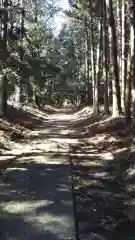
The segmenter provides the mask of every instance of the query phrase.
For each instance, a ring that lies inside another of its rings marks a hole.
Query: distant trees
[[[60,10],[57,6],[54,6],[54,2],[48,1],[44,2],[39,0],[26,1],[28,0],[20,1],[13,1],[5,0],[1,2],[0,11],[0,26],[1,30],[0,35],[0,103],[0,116],[6,114],[6,104],[8,98],[14,95],[14,100],[17,106],[19,106],[25,101],[35,100],[35,93],[41,94],[39,92],[46,89],[50,83],[51,79],[56,77],[56,76],[60,70],[59,66],[57,66],[51,61],[52,57],[53,57],[51,53],[55,51],[54,46],[54,37],[51,29],[48,24],[50,19]]]
[[[18,5],[11,1],[5,0],[1,8],[7,7],[11,9],[7,11],[0,10],[0,26],[1,30],[0,47],[1,64],[0,65],[0,112],[1,116],[5,112],[7,99],[14,93],[16,104],[19,105],[24,101],[35,101],[37,95],[44,95],[47,102],[53,102],[53,99],[64,99],[65,95],[69,96],[73,100],[84,105],[89,105],[93,104],[93,109],[96,114],[100,111],[100,105],[104,105],[104,111],[107,115],[111,111],[114,116],[124,114],[126,122],[130,121],[132,115],[135,119],[135,38],[135,5],[134,1],[118,0],[89,0],[82,2],[78,0],[74,1],[69,1],[72,8],[64,13],[69,17],[69,23],[64,25],[59,34],[56,37],[52,28],[51,18],[61,9],[52,1],[47,1],[33,0],[31,3],[27,0],[24,1]],[[65,94],[61,94],[63,90]]]

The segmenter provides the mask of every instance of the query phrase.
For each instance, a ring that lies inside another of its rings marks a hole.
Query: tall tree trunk
[[[23,8],[20,22],[21,26],[21,30],[19,43],[20,55],[20,61],[22,62],[24,59],[24,55],[23,42],[24,26],[24,19],[25,15],[24,10]],[[23,78],[21,70],[20,72],[20,67],[19,65],[20,80],[20,86],[18,85],[20,88],[20,106],[23,101],[23,89],[24,91],[23,86]],[[21,6],[23,6],[22,1],[22,0],[21,1]]]
[[[100,19],[98,25],[98,29],[99,35],[98,39],[97,52],[96,67],[96,74],[95,78],[96,76],[95,83],[95,113],[98,114],[99,112],[99,83],[100,79],[99,78],[101,59],[102,52],[101,54],[101,52],[102,48],[101,50],[102,44],[102,19]]]
[[[1,72],[0,81],[0,116],[4,115],[5,114],[7,109],[6,110],[7,106],[7,100],[6,96],[7,96],[6,92],[7,90],[6,81],[5,83],[6,79],[4,71],[2,74]],[[8,18],[8,13],[6,10],[4,13],[4,22],[3,37],[3,49],[6,55],[7,49],[7,32],[8,28],[7,30],[8,24],[7,26]],[[3,5],[5,9],[8,5],[8,0],[5,0]]]
[[[121,28],[122,30],[121,25],[121,10],[120,6],[121,4],[121,0],[117,0],[117,12],[116,10],[117,14],[116,25],[117,27],[116,28],[117,44],[117,51],[118,49],[117,56],[117,60],[118,64],[119,74],[120,88],[121,86],[121,67],[122,61],[121,46],[121,34],[122,36],[121,32]]]
[[[124,114],[125,122],[128,123],[130,122],[131,118],[131,94],[132,78],[132,64],[133,48],[133,28],[131,25],[130,34],[130,42],[128,54],[127,65],[127,79],[126,83],[125,96],[125,110]]]
[[[3,75],[1,72],[0,77],[0,117],[4,116],[3,115]]]
[[[86,86],[86,98],[89,105],[89,98],[88,94],[89,90],[89,60],[88,62],[89,53],[88,40],[89,42],[88,36],[89,38],[88,30],[88,26],[87,15],[84,16],[85,33],[85,70]]]
[[[119,70],[117,58],[117,46],[116,29],[114,17],[112,4],[112,0],[106,0],[107,16],[108,21],[111,35],[112,47],[112,60],[114,76],[113,87],[113,94],[116,95],[116,102],[114,106],[113,104],[113,115],[115,115],[115,116],[122,113],[121,102],[120,88],[119,75]]]
[[[126,80],[126,74],[125,76],[126,72],[125,70],[126,66],[126,40],[127,40],[126,37],[126,7],[125,0],[122,0],[122,42],[121,40],[122,46],[122,58],[121,73],[121,102],[123,111],[124,111],[125,105],[125,96]]]
[[[109,73],[108,64],[109,64],[108,59],[108,35],[107,37],[108,33],[108,28],[106,16],[106,4],[104,0],[103,13],[103,49],[104,55],[103,64],[103,68],[104,84],[104,110],[105,114],[108,114],[109,112],[109,107],[108,90],[108,71]]]
[[[90,25],[91,41],[91,55],[90,53],[91,57],[91,67],[92,75],[91,73],[92,79],[92,87],[93,103],[93,112],[96,112],[96,108],[95,93],[95,78],[96,80],[95,65],[94,50],[94,41],[93,26],[93,16],[91,16],[90,19]]]
[[[131,48],[131,53],[132,69],[132,91],[133,107],[133,119],[135,122],[135,0],[132,0],[132,7],[131,5],[132,13],[132,17],[131,24],[132,34],[131,47],[132,49]]]
[[[87,25],[86,34],[86,56],[87,54],[86,59],[86,93],[87,93],[86,97],[86,101],[88,105],[91,105],[92,93],[92,85],[90,79],[91,81],[91,75],[90,62],[91,50],[90,37],[89,22],[90,24],[89,19],[86,15],[86,27]]]

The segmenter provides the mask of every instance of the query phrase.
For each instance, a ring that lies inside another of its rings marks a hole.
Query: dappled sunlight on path
[[[57,112],[49,114],[35,109],[40,115],[42,123],[37,125],[28,133],[26,138],[12,142],[12,149],[3,151],[2,159],[12,159],[11,164],[3,174],[1,178],[3,182],[0,184],[1,192],[1,211],[4,216],[0,220],[7,222],[9,230],[11,225],[12,233],[8,230],[9,236],[15,236],[17,240],[30,239],[48,239],[61,240],[70,239],[70,235],[75,240],[75,231],[73,207],[72,196],[72,183],[73,185],[73,196],[75,203],[75,218],[77,227],[76,229],[79,236],[79,240],[90,239],[107,239],[116,240],[120,230],[119,221],[127,221],[127,215],[132,212],[132,207],[129,208],[129,198],[134,195],[134,182],[135,170],[130,165],[134,166],[134,146],[133,148],[134,138],[130,130],[125,127],[122,117],[114,119],[108,116],[95,116],[90,108],[85,108],[75,113],[59,113]],[[18,231],[13,227],[12,222],[19,218],[18,227]],[[132,229],[132,225],[129,220],[125,229]],[[26,237],[22,236],[23,228],[26,232]],[[5,229],[2,236],[6,236]],[[127,159],[129,160],[127,165]]]
[[[72,195],[71,168],[68,154],[69,150],[69,146],[72,142],[77,144],[77,140],[73,140],[67,137],[61,138],[63,134],[62,129],[68,126],[63,123],[62,128],[57,116],[50,116],[47,124],[45,118],[43,125],[30,132],[29,136],[25,139],[22,139],[17,142],[12,142],[12,150],[4,151],[2,158],[6,160],[8,158],[12,160],[11,164],[4,170],[1,177],[0,186],[0,239],[4,240],[6,239],[27,240],[38,240],[42,239],[59,240],[69,239],[76,240],[74,213]],[[63,150],[66,154],[63,156],[56,156],[56,152],[62,152]],[[50,134],[53,134],[56,133],[56,137],[51,138]]]

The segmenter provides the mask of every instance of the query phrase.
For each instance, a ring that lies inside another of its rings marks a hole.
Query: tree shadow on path
[[[90,143],[81,139],[79,144],[71,149],[75,156],[71,156],[71,160],[73,169],[74,180],[76,208],[76,217],[78,225],[79,236],[79,240],[88,239],[108,239],[112,240],[135,239],[135,232],[134,228],[135,222],[135,207],[133,199],[135,194],[133,186],[135,177],[128,177],[128,173],[130,168],[134,169],[134,161],[135,153],[131,151],[131,144],[122,143],[123,137],[120,138],[121,144],[118,146],[116,142],[111,149],[111,157],[109,160],[110,148],[110,144],[105,148],[101,148],[102,141],[98,144]],[[129,190],[129,186],[133,191]]]
[[[36,239],[45,239],[60,240],[67,239],[73,231],[73,218],[72,205],[71,182],[69,175],[70,172],[68,163],[55,163],[55,159],[52,160],[52,156],[50,155],[41,154],[36,156],[31,153],[31,155],[19,156],[10,167],[8,167],[1,177],[0,190],[0,239],[4,240],[11,239],[25,240]],[[44,162],[40,162],[41,157]]]

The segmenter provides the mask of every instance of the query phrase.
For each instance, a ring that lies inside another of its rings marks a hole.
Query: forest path
[[[75,226],[74,211],[72,193],[72,178],[69,154],[70,148],[69,146],[77,143],[77,138],[71,138],[68,134],[68,129],[73,119],[73,115],[57,114],[52,114],[54,115],[42,116],[44,119],[44,124],[37,127],[29,136],[29,138],[12,144],[12,151],[4,151],[4,152],[0,159],[12,159],[11,162],[3,172],[0,181],[0,239],[3,240],[35,240],[49,239],[52,240],[76,240]]]
[[[12,134],[13,139],[5,143],[11,146],[10,151],[4,148],[0,150],[1,151],[0,162],[9,160],[0,177],[0,239],[5,240],[29,240],[33,239],[72,240],[76,239],[83,240],[124,239],[123,235],[130,239],[135,239],[134,225],[135,227],[134,203],[135,190],[134,186],[135,172],[135,155],[134,138],[135,130],[126,126],[122,118],[113,118],[101,114],[97,116],[93,115],[90,106],[79,111],[72,113],[56,112],[51,114],[44,110],[33,108],[18,110],[12,108],[9,120],[14,122],[7,131],[3,131],[3,135],[9,131],[8,137]],[[21,138],[16,138],[17,132],[19,136],[25,136]],[[1,123],[1,129],[5,128]]]

